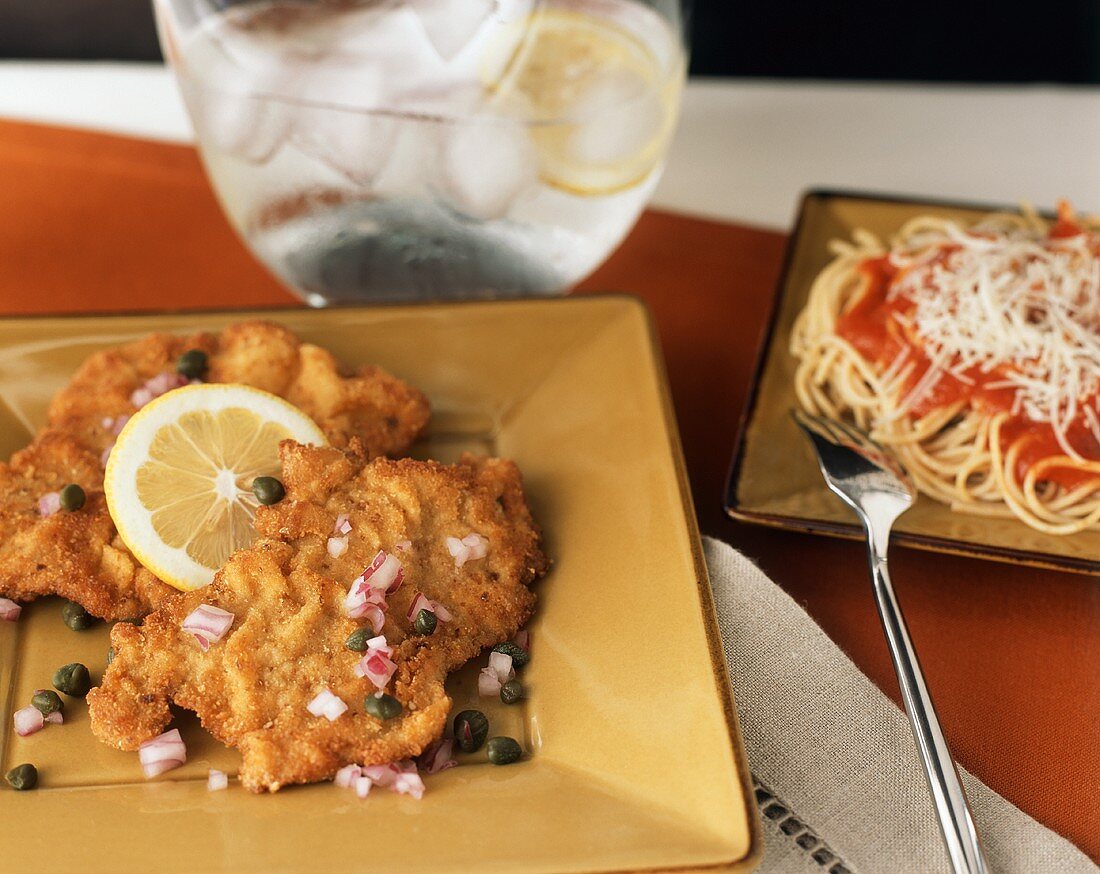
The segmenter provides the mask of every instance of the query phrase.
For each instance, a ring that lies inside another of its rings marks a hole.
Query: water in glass
[[[563,291],[598,266],[631,227],[656,184],[678,107],[686,61],[679,33],[679,2],[643,3],[632,0],[268,0],[228,4],[209,0],[157,0],[162,42],[175,68],[209,175],[233,225],[263,262],[315,305],[347,300],[467,297],[484,294],[533,294]]]

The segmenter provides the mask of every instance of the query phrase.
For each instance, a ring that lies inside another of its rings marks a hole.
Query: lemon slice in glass
[[[110,454],[105,474],[105,494],[109,510],[123,541],[141,563],[166,583],[185,591],[208,585],[230,554],[254,541],[253,517],[258,504],[250,488],[256,476],[279,476],[278,444],[286,438],[313,444],[326,443],[323,433],[305,413],[275,395],[243,385],[213,384],[188,386],[166,393],[140,409],[126,424]]]
[[[662,159],[674,125],[684,71],[684,57],[673,31],[659,15],[634,3],[629,21],[587,12],[577,4],[575,9],[542,8],[505,26],[482,54],[480,69],[483,86],[494,95],[504,113],[526,119],[538,154],[541,179],[548,185],[581,196],[600,196],[631,188],[647,179]]]

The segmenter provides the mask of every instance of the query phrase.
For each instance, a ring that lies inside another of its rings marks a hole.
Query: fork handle
[[[913,734],[934,803],[953,871],[957,874],[985,874],[987,868],[969,806],[948,745],[943,733],[914,648],[891,582],[886,561],[885,542],[877,543],[873,533],[868,542],[870,565],[877,605]]]

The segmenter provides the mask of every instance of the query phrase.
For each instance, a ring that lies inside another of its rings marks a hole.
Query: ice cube
[[[486,26],[492,26],[495,22],[493,16],[497,8],[496,0],[408,0],[409,5],[416,13],[430,42],[440,57],[447,62],[454,60]]]
[[[536,182],[539,164],[537,152],[525,127],[519,122],[503,119],[464,120],[451,126],[445,148],[444,160],[447,192],[458,210],[475,218],[490,219],[504,216],[517,197]]]
[[[423,196],[425,192],[439,185],[442,161],[445,123],[427,118],[390,116],[396,130],[390,142],[385,161],[375,180],[374,191],[382,196],[406,198]]]
[[[295,145],[303,152],[327,165],[355,184],[364,187],[369,186],[384,166],[396,135],[398,121],[388,116],[360,110],[313,106],[300,108],[296,113],[293,137]]]
[[[576,103],[571,116],[580,120],[569,142],[569,150],[573,158],[584,164],[618,164],[638,157],[659,138],[665,124],[665,108],[655,88],[636,73],[621,72],[604,75],[587,87]]]
[[[181,81],[181,86],[192,116],[200,143],[252,163],[265,163],[289,137],[290,120],[284,106],[267,98],[244,94],[222,92]]]
[[[529,15],[536,5],[537,0],[496,0],[495,18],[502,23],[509,23]]]

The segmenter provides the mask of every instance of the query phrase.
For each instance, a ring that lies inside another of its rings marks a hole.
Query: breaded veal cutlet
[[[283,442],[281,450],[286,497],[277,505],[260,508],[255,519],[261,539],[232,556],[209,587],[175,598],[147,617],[143,625],[117,624],[112,630],[113,661],[88,699],[92,730],[103,742],[128,751],[161,732],[171,720],[170,703],[195,711],[208,732],[242,753],[241,781],[251,791],[275,791],[284,785],[328,780],[344,764],[382,764],[414,756],[442,735],[451,703],[444,690],[445,677],[487,647],[511,638],[529,618],[536,598],[528,586],[548,570],[537,527],[526,505],[519,470],[509,460],[464,458],[456,465],[411,460],[367,459],[353,440],[351,451]],[[349,586],[382,550],[398,558],[404,569],[404,583],[389,595],[383,630],[397,669],[385,690],[402,704],[402,714],[386,721],[364,712],[364,698],[376,691],[370,680],[354,672],[362,654],[346,648],[345,640],[367,620],[348,619],[345,601]],[[201,603],[218,607],[235,615],[228,633],[204,651],[181,624]],[[453,616],[428,636],[417,634],[407,613],[418,593],[442,605]],[[487,555],[458,567],[444,540],[474,533],[488,539]],[[351,708],[334,721],[309,714],[307,703],[327,688]],[[347,552],[334,558],[326,544],[341,513],[351,522]]]
[[[365,366],[353,372],[344,370],[327,350],[300,341],[291,331],[268,321],[248,321],[232,325],[218,334],[200,333],[189,336],[158,334],[92,354],[51,402],[46,424],[30,445],[0,465],[0,595],[22,602],[52,593],[79,603],[91,614],[109,620],[144,616],[174,591],[140,565],[123,544],[108,513],[103,492],[104,454],[115,441],[113,424],[136,411],[130,397],[150,379],[175,370],[177,361],[185,350],[200,349],[208,356],[207,382],[247,384],[284,397],[314,419],[335,447],[347,446],[352,440],[369,457],[403,453],[423,429],[429,417],[429,405],[423,393],[377,367]],[[87,497],[83,509],[43,517],[36,511],[39,498],[72,482],[81,485]]]

